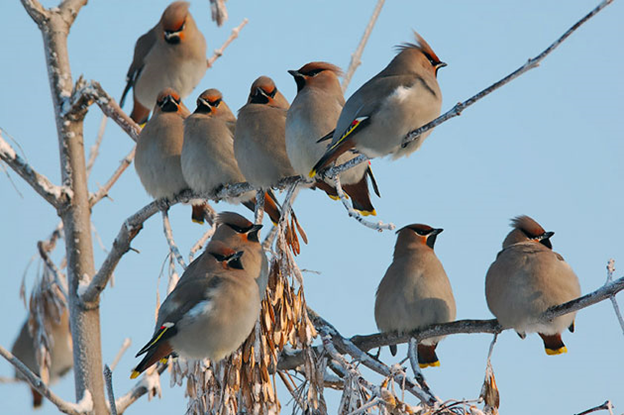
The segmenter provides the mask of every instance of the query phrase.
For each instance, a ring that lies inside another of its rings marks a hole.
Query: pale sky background
[[[576,32],[541,65],[436,129],[418,152],[400,161],[374,160],[373,165],[383,198],[373,200],[381,219],[402,226],[416,221],[445,229],[435,247],[454,288],[459,318],[492,319],[484,298],[484,276],[509,230],[509,218],[521,214],[531,215],[547,229],[557,232],[551,242],[578,274],[584,294],[604,284],[608,258],[615,258],[618,278],[624,268],[624,193],[623,60],[622,50],[624,6],[617,1]],[[386,2],[346,96],[383,68],[395,54],[394,45],[412,40],[411,30],[416,28],[448,66],[438,73],[444,99],[443,110],[481,90],[535,56],[596,5],[599,1],[545,1],[504,2],[492,1]],[[242,107],[253,79],[268,74],[290,101],[297,89],[288,71],[315,59],[329,61],[346,69],[376,1],[260,2],[228,1],[229,19],[221,29],[211,22],[208,0],[193,0],[191,10],[208,42],[209,56],[246,16],[251,21],[185,102],[193,110],[196,96],[206,88],[218,87],[233,110]],[[501,335],[492,357],[504,414],[544,413],[574,414],[611,399],[620,414],[624,409],[624,338],[609,301],[579,312],[574,334],[564,333],[568,354],[548,357],[537,334],[522,341],[510,330]],[[306,275],[305,290],[309,305],[333,323],[345,335],[376,333],[373,314],[374,292],[391,259],[395,236],[393,232],[376,233],[348,218],[342,206],[320,192],[302,191],[294,206],[311,242],[297,259],[300,267],[322,272]],[[59,184],[58,148],[40,32],[17,1],[3,1],[0,9],[5,37],[0,44],[0,126],[12,135],[33,167]],[[114,372],[115,393],[120,397],[135,383],[127,377],[137,361],[133,356],[153,332],[157,280],[168,249],[159,214],[148,221],[132,245],[142,253],[125,255],[115,273],[115,288],[105,290],[101,305],[103,359],[110,364],[125,336],[134,342]],[[156,24],[168,0],[92,1],[81,12],[70,34],[69,45],[74,81],[81,75],[99,82],[113,96],[120,98],[136,38]],[[22,276],[39,240],[47,238],[58,222],[57,214],[15,174],[7,169],[19,192],[4,174],[0,178],[1,221],[0,248],[3,328],[0,332],[0,343],[9,349],[27,313],[17,296]],[[442,367],[424,371],[431,388],[442,400],[478,397],[491,335],[453,335],[438,346]],[[105,247],[109,248],[123,220],[150,201],[131,167],[106,199],[93,208],[93,221]],[[133,146],[132,140],[110,122],[89,189],[96,190]],[[163,397],[149,402],[142,398],[127,413],[185,413],[183,388],[170,389],[167,373],[162,377]],[[185,253],[205,229],[189,222],[189,207],[175,206],[171,211],[175,238]],[[26,385],[0,385],[0,412],[7,414],[29,413],[31,398]],[[92,107],[85,128],[86,148],[94,142],[101,115],[97,107]],[[72,374],[52,388],[65,399],[74,400]],[[387,363],[395,363],[406,354],[404,345],[396,358],[383,349],[381,357]],[[11,376],[13,367],[1,360],[0,375]],[[38,265],[32,265],[25,279],[30,289]],[[330,407],[335,411],[339,394],[327,391]],[[290,399],[283,387],[279,394],[286,414]],[[39,414],[57,413],[54,406],[47,401]],[[251,217],[246,211],[219,203],[216,210],[235,209]],[[96,266],[106,255],[96,246]],[[61,259],[64,249],[58,248],[53,258]],[[159,285],[162,293],[166,288],[164,277]]]

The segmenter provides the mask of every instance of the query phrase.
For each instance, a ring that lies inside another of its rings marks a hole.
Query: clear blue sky
[[[509,218],[521,214],[531,215],[548,230],[557,231],[552,243],[578,274],[584,294],[604,284],[609,257],[624,270],[623,124],[624,62],[622,51],[624,5],[616,1],[573,35],[541,65],[435,130],[416,154],[398,161],[376,160],[373,164],[383,197],[374,201],[380,219],[402,226],[416,221],[444,228],[435,247],[454,288],[459,318],[491,319],[484,297],[484,276],[509,229]],[[534,2],[386,2],[347,95],[384,67],[395,54],[393,46],[410,39],[415,28],[449,66],[438,72],[446,109],[486,87],[536,55],[588,11],[598,1]],[[193,109],[196,96],[204,89],[218,87],[233,110],[244,104],[251,82],[261,74],[271,76],[288,99],[293,99],[297,87],[287,71],[313,60],[325,60],[346,68],[372,11],[375,0],[340,2],[227,2],[230,18],[222,29],[211,22],[208,1],[193,0],[191,10],[208,42],[209,51],[218,48],[245,16],[250,22],[185,103]],[[503,333],[492,357],[504,414],[576,413],[611,399],[621,413],[623,406],[624,339],[609,302],[579,312],[575,334],[564,333],[568,354],[549,358],[536,334],[522,341],[512,332]],[[373,306],[375,289],[390,261],[395,237],[393,232],[376,233],[348,218],[342,206],[318,192],[302,191],[294,206],[311,242],[297,259],[300,267],[322,272],[305,276],[307,302],[346,335],[375,333]],[[14,136],[29,163],[57,184],[59,180],[58,149],[40,32],[16,0],[1,5],[5,41],[1,42],[0,126]],[[159,216],[149,220],[132,245],[141,252],[127,254],[115,272],[115,287],[104,292],[101,307],[104,362],[111,362],[125,336],[134,342],[114,373],[116,394],[121,395],[134,383],[128,379],[137,349],[151,336],[158,278],[167,250]],[[91,1],[81,12],[71,32],[69,44],[73,75],[96,80],[113,96],[120,97],[136,38],[155,24],[168,2],[159,0]],[[0,315],[5,316],[0,343],[9,348],[27,313],[17,295],[26,265],[36,251],[36,241],[47,237],[59,221],[55,213],[15,173],[9,173],[19,193],[4,174],[0,179],[1,210],[0,257],[2,264]],[[430,386],[441,399],[478,397],[490,335],[457,335],[443,341],[438,349],[442,367],[425,371]],[[104,200],[93,209],[94,224],[106,248],[110,246],[123,220],[150,201],[131,167],[110,194],[112,200]],[[95,191],[132,147],[133,141],[110,122],[90,186]],[[135,404],[128,413],[184,413],[186,406],[182,388],[169,389],[169,375],[163,375],[163,399]],[[189,221],[189,207],[176,206],[171,213],[176,239],[185,253],[204,230]],[[0,413],[27,413],[31,397],[25,385],[0,385]],[[92,107],[85,128],[86,147],[92,144],[102,115]],[[73,400],[73,379],[71,375],[53,389],[64,398]],[[0,375],[9,375],[13,368],[1,360]],[[96,264],[100,264],[106,254],[96,246]],[[27,286],[32,286],[35,264],[26,275]],[[388,363],[399,361],[384,350],[381,356]],[[48,401],[40,414],[56,413]],[[339,395],[328,391],[334,409]],[[280,397],[284,405],[291,400],[282,389]],[[216,209],[234,209],[221,203]]]

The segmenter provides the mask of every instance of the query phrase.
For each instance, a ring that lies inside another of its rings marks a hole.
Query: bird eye
[[[215,108],[218,107],[222,100],[220,99],[216,99],[218,100],[215,100],[211,102],[210,101],[210,106],[215,107]]]
[[[272,91],[267,94],[270,98],[274,98],[277,92],[277,88],[274,88],[273,91]]]
[[[317,75],[321,72],[322,72],[322,69],[314,69],[316,70],[312,70],[306,73],[305,75],[312,77],[313,77]]]

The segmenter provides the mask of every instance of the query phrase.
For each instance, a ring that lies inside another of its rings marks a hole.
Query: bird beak
[[[250,231],[247,232],[247,239],[250,241],[255,242],[259,242],[258,231],[264,226],[261,224],[256,224],[251,227]]]
[[[439,62],[436,66],[436,69],[438,69],[448,66],[447,63],[443,62]]]
[[[436,228],[438,229],[433,229],[433,231],[431,233],[432,236],[437,235],[443,232],[443,229],[441,228]]]
[[[288,70],[288,73],[292,75],[292,76],[296,78],[297,77],[302,75],[296,70]]]
[[[545,232],[542,238],[543,239],[549,239],[556,233],[552,231],[548,231],[550,232]]]

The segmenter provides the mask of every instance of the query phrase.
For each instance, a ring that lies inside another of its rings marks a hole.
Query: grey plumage
[[[456,305],[449,280],[441,263],[435,254],[433,248],[436,237],[442,230],[419,224],[412,224],[399,230],[392,263],[388,268],[377,290],[375,305],[375,318],[378,328],[383,331],[396,331],[403,332],[410,331],[433,324],[449,322],[456,318]],[[435,360],[426,361],[419,356],[419,361],[422,367],[435,366],[438,361],[433,350],[442,337],[425,339],[422,344],[426,346],[433,346],[432,353]]]
[[[506,237],[501,250],[487,272],[485,286],[488,307],[503,327],[515,329],[522,337],[525,333],[538,332],[542,337],[548,354],[558,354],[567,351],[559,334],[567,328],[572,328],[576,312],[555,318],[551,321],[539,321],[538,317],[551,306],[558,305],[579,297],[581,292],[578,279],[572,269],[564,260],[562,256],[552,250],[550,238],[554,233],[545,231],[538,223],[528,216],[519,216],[512,221],[513,230]]]
[[[166,89],[160,95],[154,110],[153,116],[147,123],[139,135],[135,155],[135,168],[143,186],[148,193],[155,198],[171,197],[182,190],[188,187],[181,170],[180,155],[182,150],[184,129],[183,120],[190,114],[182,102],[179,95],[171,89]]]
[[[241,171],[249,183],[256,187],[266,189],[274,185],[282,178],[296,175],[295,171],[291,165],[286,152],[285,139],[285,126],[286,116],[289,105],[287,101],[277,89],[273,81],[265,76],[260,76],[252,85],[248,102],[239,110],[234,141],[234,153]]]

